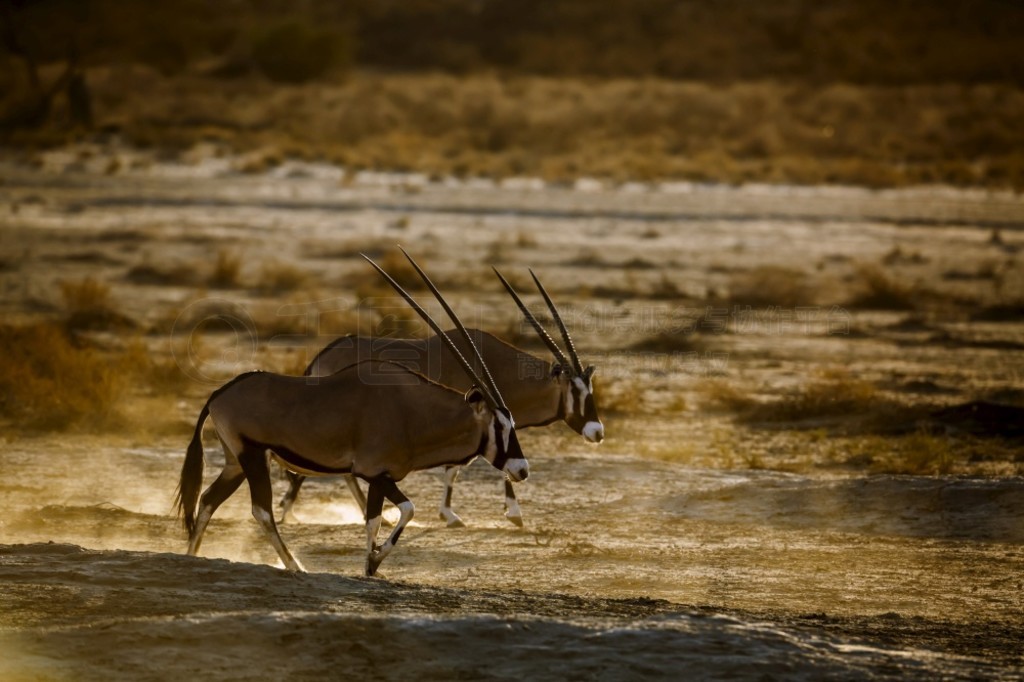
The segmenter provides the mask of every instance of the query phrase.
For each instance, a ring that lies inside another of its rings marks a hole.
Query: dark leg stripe
[[[383,482],[380,478],[376,478],[370,481],[367,498],[367,503],[365,519],[368,523],[370,519],[381,516],[385,494]]]
[[[452,504],[453,485],[447,485],[446,488],[445,500],[444,502],[445,506],[450,508]]]

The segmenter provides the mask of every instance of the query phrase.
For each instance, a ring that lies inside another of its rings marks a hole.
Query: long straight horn
[[[540,323],[529,310],[510,284],[493,265],[492,269],[516,303],[526,319],[530,322],[538,335],[562,366],[567,369],[571,367],[570,363],[556,343]]]
[[[386,280],[408,303],[445,343],[460,363],[470,379],[479,387],[492,408],[505,407],[498,398],[494,396],[453,342],[441,328],[417,302],[388,274],[377,264],[365,254],[359,254],[373,266]]]
[[[441,305],[460,332],[475,356],[493,394],[502,406],[504,405],[500,392],[480,352],[471,336],[456,314],[426,274],[404,248],[399,245],[399,248]]]
[[[529,269],[530,274],[543,297],[560,331],[568,351],[572,359],[575,372],[579,375],[583,375],[583,369],[571,338],[554,304],[532,269]]]

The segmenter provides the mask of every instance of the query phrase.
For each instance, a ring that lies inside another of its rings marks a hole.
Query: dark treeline
[[[1019,48],[1024,29],[1024,1],[1008,0],[549,0],[146,0],[0,0],[0,50],[42,63],[66,59],[74,49],[85,66],[141,61],[169,74],[205,63],[222,77],[258,70],[276,80],[304,81],[351,68],[601,77],[653,77],[719,82],[770,79],[815,83],[844,82],[863,84],[1000,83],[1024,84],[1024,50]]]

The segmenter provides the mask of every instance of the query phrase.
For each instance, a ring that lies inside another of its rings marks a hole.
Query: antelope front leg
[[[444,484],[445,482],[444,494],[439,512],[439,517],[447,523],[447,527],[452,528],[466,527],[461,518],[456,514],[452,508],[452,495],[454,484],[457,479],[461,469],[461,466],[446,466],[444,474]]]
[[[522,513],[517,499],[516,498],[512,482],[506,477],[504,482],[505,498],[505,515],[508,520],[518,527],[523,527]]]
[[[383,475],[370,481],[367,503],[367,547],[366,576],[374,576],[379,566],[396,545],[405,527],[414,515],[414,505],[397,487],[394,481]],[[400,518],[387,540],[380,546],[376,546],[376,538],[381,525],[383,501],[385,497],[400,509]]]

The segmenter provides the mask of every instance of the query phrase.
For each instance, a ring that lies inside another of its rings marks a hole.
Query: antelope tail
[[[202,432],[203,426],[209,414],[209,400],[203,407],[199,415],[193,437],[187,449],[185,460],[183,464],[176,494],[176,503],[179,517],[183,519],[183,525],[190,538],[195,527],[196,519],[196,509],[200,494],[204,470],[204,452],[202,442]]]

